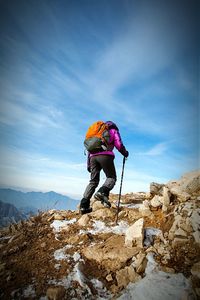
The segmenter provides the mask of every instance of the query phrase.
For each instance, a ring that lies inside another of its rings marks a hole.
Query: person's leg
[[[90,200],[95,190],[99,183],[100,177],[101,166],[97,160],[95,155],[94,157],[92,157],[90,161],[91,175],[89,184],[87,186],[83,195],[83,197],[80,204],[80,209],[85,210],[83,209],[88,210],[90,206]]]
[[[116,182],[117,177],[116,176],[116,172],[114,164],[114,158],[113,156],[103,155],[102,156],[98,156],[98,161],[102,168],[106,176],[106,179],[104,183],[99,189],[95,196],[96,199],[100,200],[105,203],[110,207],[111,205],[109,201],[108,202],[109,194],[109,193],[113,188]]]

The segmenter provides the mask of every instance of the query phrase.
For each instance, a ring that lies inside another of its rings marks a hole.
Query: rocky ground
[[[118,195],[111,195],[110,200],[112,204],[112,208],[104,208],[100,202],[92,201],[93,213],[81,216],[78,211],[50,211],[41,213],[27,221],[23,221],[1,230],[0,235],[1,260],[0,265],[0,299],[7,299],[131,299],[138,300],[147,299],[154,300],[161,299],[165,300],[178,299],[200,299],[200,172],[193,172],[184,175],[181,179],[172,181],[165,184],[150,183],[150,193],[130,193],[122,196],[118,218],[118,222],[116,224],[116,206],[118,199]]]

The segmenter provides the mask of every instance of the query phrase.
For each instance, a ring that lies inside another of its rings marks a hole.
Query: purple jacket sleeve
[[[117,149],[122,155],[126,156],[127,152],[127,151],[124,145],[123,144],[120,134],[118,130],[113,129],[112,128],[111,133],[113,137],[113,141],[114,145]]]

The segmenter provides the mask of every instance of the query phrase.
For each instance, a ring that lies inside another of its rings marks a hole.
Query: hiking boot
[[[92,208],[91,207],[89,208],[80,208],[80,212],[82,215],[85,214],[92,212]]]
[[[101,201],[101,202],[105,207],[109,208],[111,207],[111,203],[109,202],[108,198],[105,194],[98,192],[94,195],[94,198],[99,201]]]

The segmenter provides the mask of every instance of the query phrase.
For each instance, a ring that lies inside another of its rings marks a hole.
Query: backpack
[[[84,145],[87,151],[91,153],[95,153],[97,152],[106,150],[110,138],[109,131],[109,126],[105,123],[102,121],[98,121],[94,123],[87,129],[86,136],[85,135]]]

